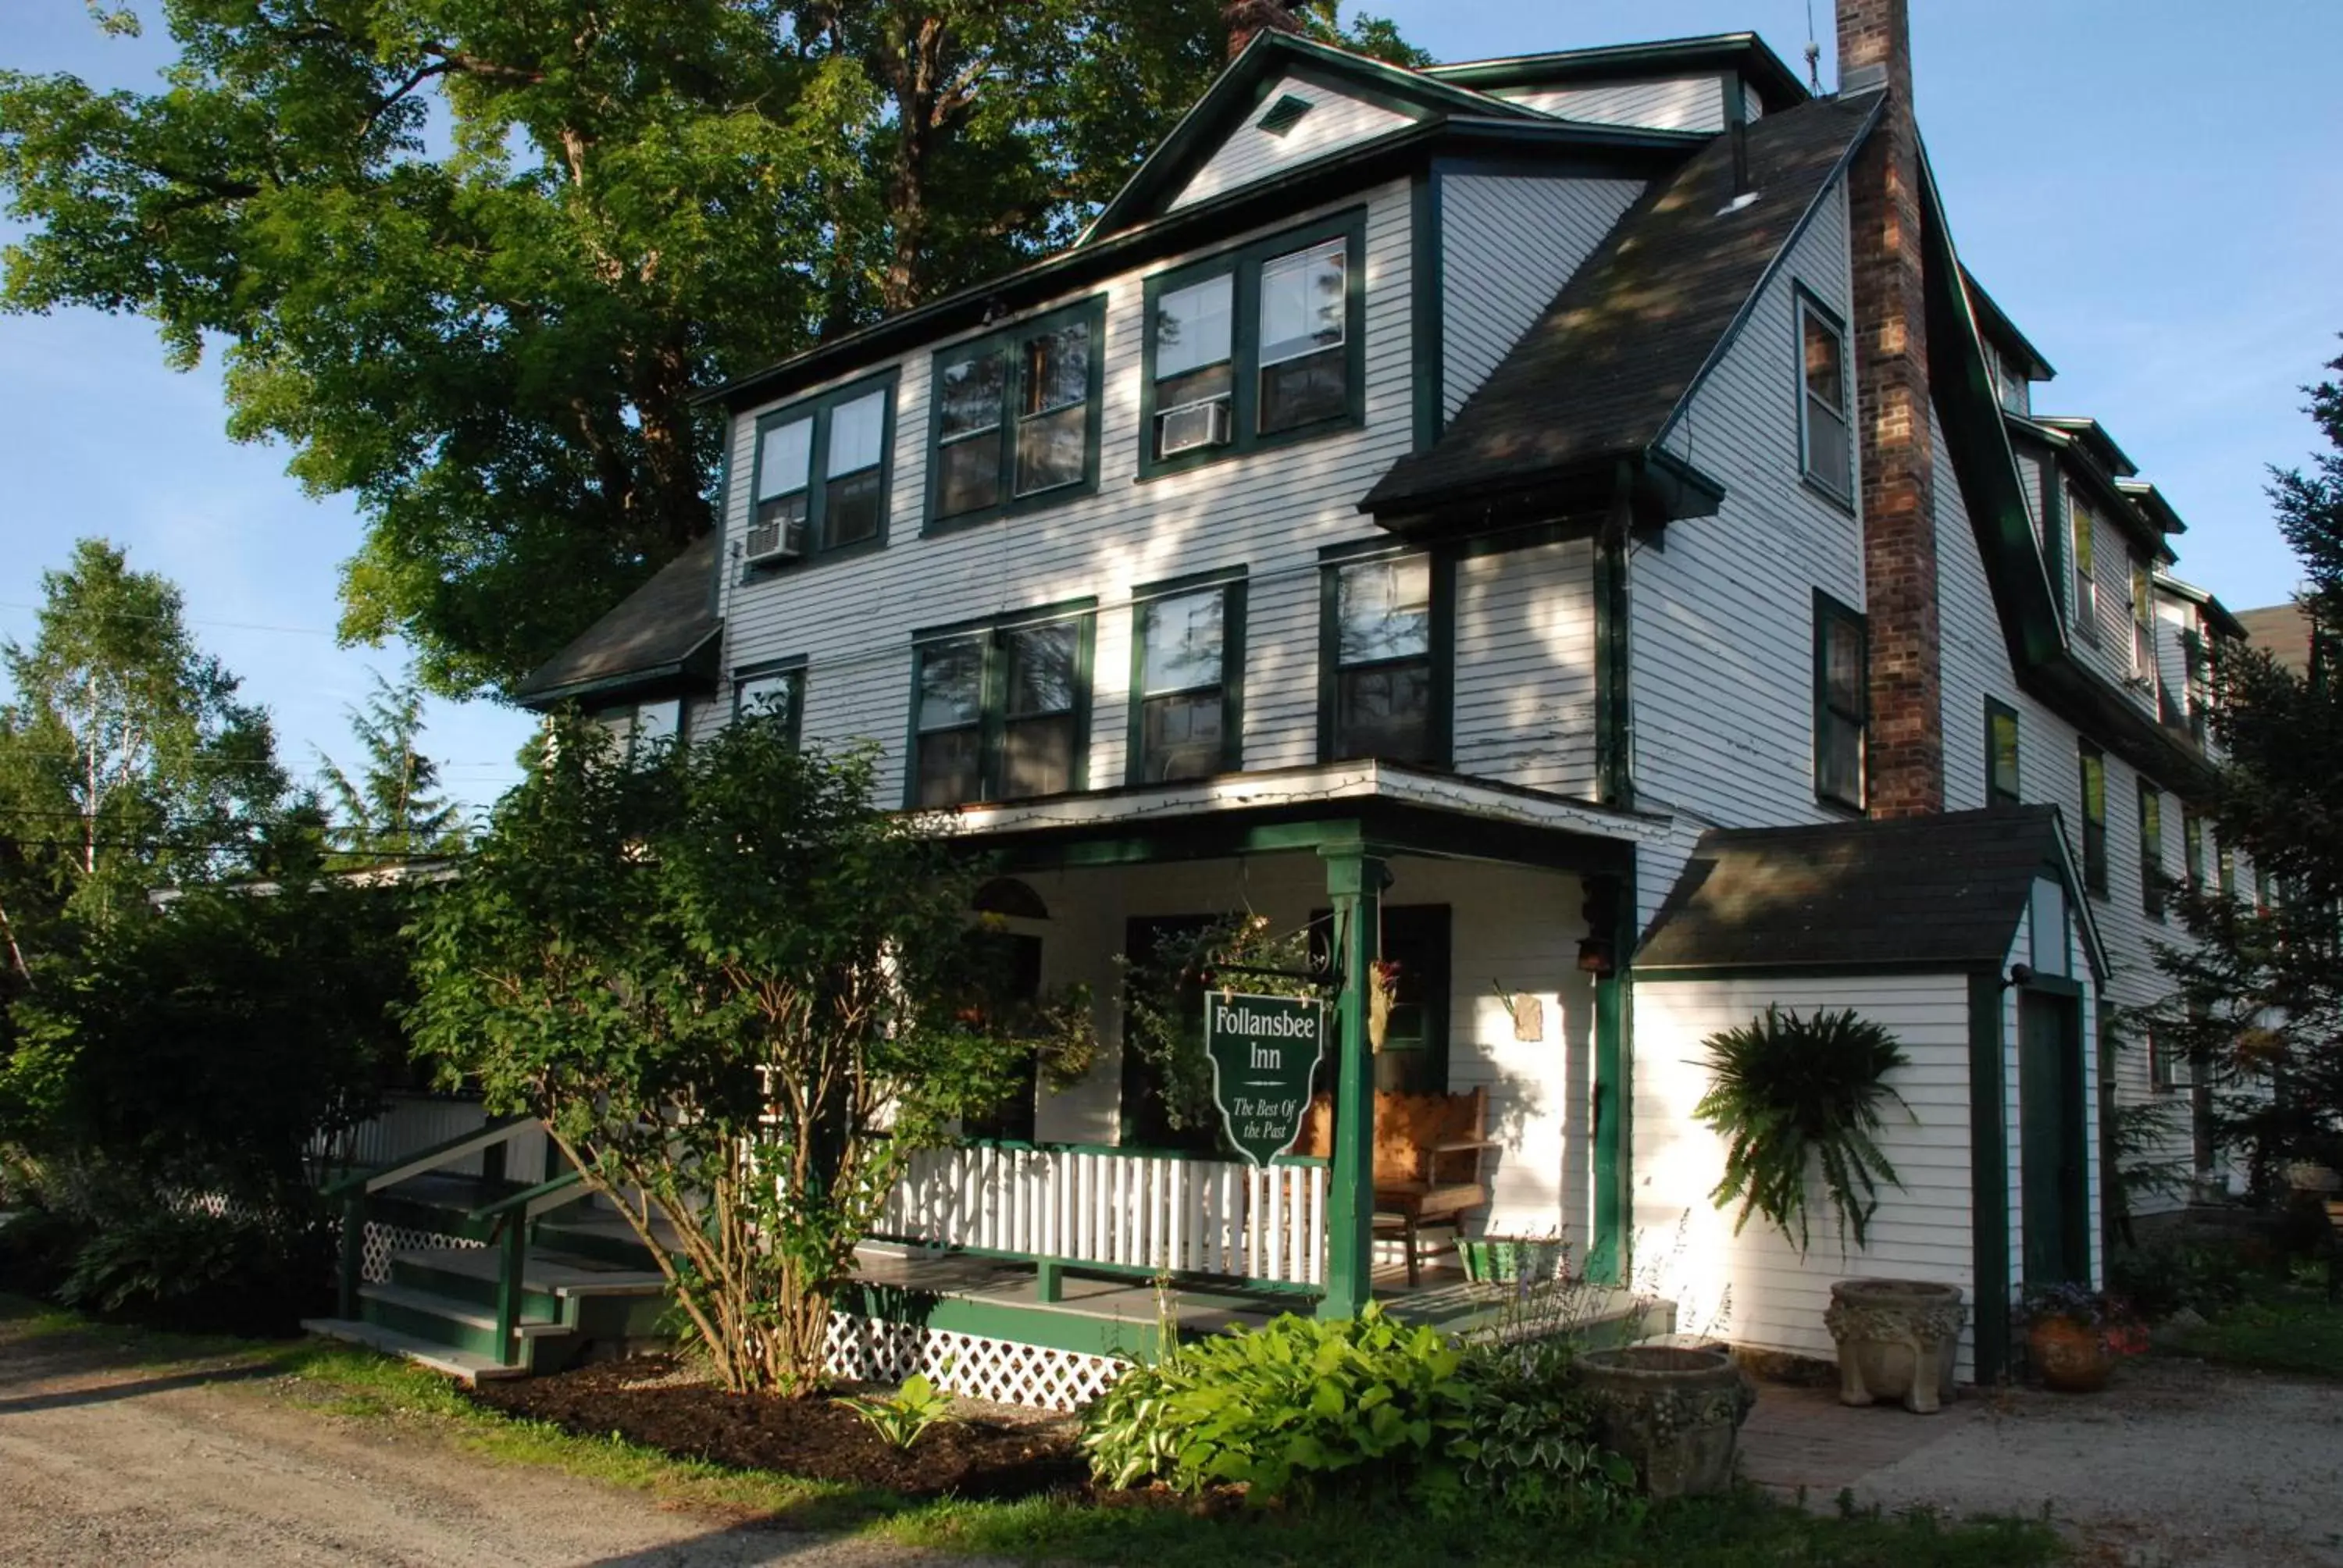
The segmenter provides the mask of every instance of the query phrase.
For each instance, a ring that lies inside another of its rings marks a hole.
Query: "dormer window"
[[[2066,505],[2071,524],[2069,558],[2072,576],[2070,615],[2073,627],[2088,643],[2098,644],[2098,592],[2095,571],[2095,521],[2092,515],[2069,490]]]
[[[1142,478],[1232,454],[1361,423],[1363,417],[1363,292],[1360,274],[1364,237],[1363,216],[1352,214],[1309,229],[1283,235],[1147,281],[1141,467]]]
[[[2136,557],[2131,561],[2130,582],[2132,629],[2132,675],[2149,683],[2152,691],[2159,675],[2157,654],[2155,616],[2150,568],[2145,559]]]
[[[1801,351],[1800,432],[1801,467],[1805,478],[1843,505],[1853,505],[1853,486],[1850,393],[1847,346],[1844,324],[1803,288],[1796,295]]]

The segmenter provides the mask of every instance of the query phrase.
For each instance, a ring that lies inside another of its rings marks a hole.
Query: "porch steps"
[[[368,1321],[331,1318],[303,1320],[301,1326],[307,1332],[357,1344],[404,1359],[473,1387],[479,1382],[518,1378],[528,1375],[528,1370],[421,1338]]]

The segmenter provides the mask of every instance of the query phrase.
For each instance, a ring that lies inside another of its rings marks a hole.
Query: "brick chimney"
[[[1303,28],[1285,0],[1234,0],[1224,6],[1223,15],[1228,34],[1228,53],[1231,60],[1239,55],[1259,32],[1268,30],[1298,33]]]
[[[1849,174],[1858,435],[1870,662],[1869,806],[1875,819],[1940,813],[1945,805],[1938,583],[1917,135],[1913,106],[1908,0],[1835,0],[1840,92],[1848,98],[1885,91],[1885,116]]]

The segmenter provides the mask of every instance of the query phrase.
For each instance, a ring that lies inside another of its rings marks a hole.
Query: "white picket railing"
[[[880,1226],[889,1238],[1069,1261],[1306,1285],[1324,1283],[1327,1168],[1322,1163],[1276,1163],[1265,1168],[1156,1151],[974,1146],[920,1151],[890,1199]]]

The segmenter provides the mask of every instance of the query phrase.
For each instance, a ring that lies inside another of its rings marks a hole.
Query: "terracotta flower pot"
[[[1953,1398],[1958,1340],[1966,1318],[1961,1288],[1946,1284],[1913,1281],[1859,1279],[1835,1282],[1825,1320],[1837,1347],[1843,1404],[1863,1406],[1883,1400],[1898,1401],[1915,1413],[1934,1413]]]
[[[2063,1318],[2044,1318],[2034,1322],[2027,1328],[2027,1345],[2030,1362],[2046,1388],[2061,1392],[2096,1392],[2105,1389],[2111,1376],[2116,1359],[2102,1328]]]
[[[1724,1352],[1664,1346],[1632,1346],[1585,1352],[1575,1364],[1583,1387],[1595,1409],[1602,1443],[1630,1460],[1648,1493],[1657,1499],[1707,1494],[1725,1491],[1733,1478],[1736,1431],[1755,1402],[1755,1392],[1740,1368]]]

